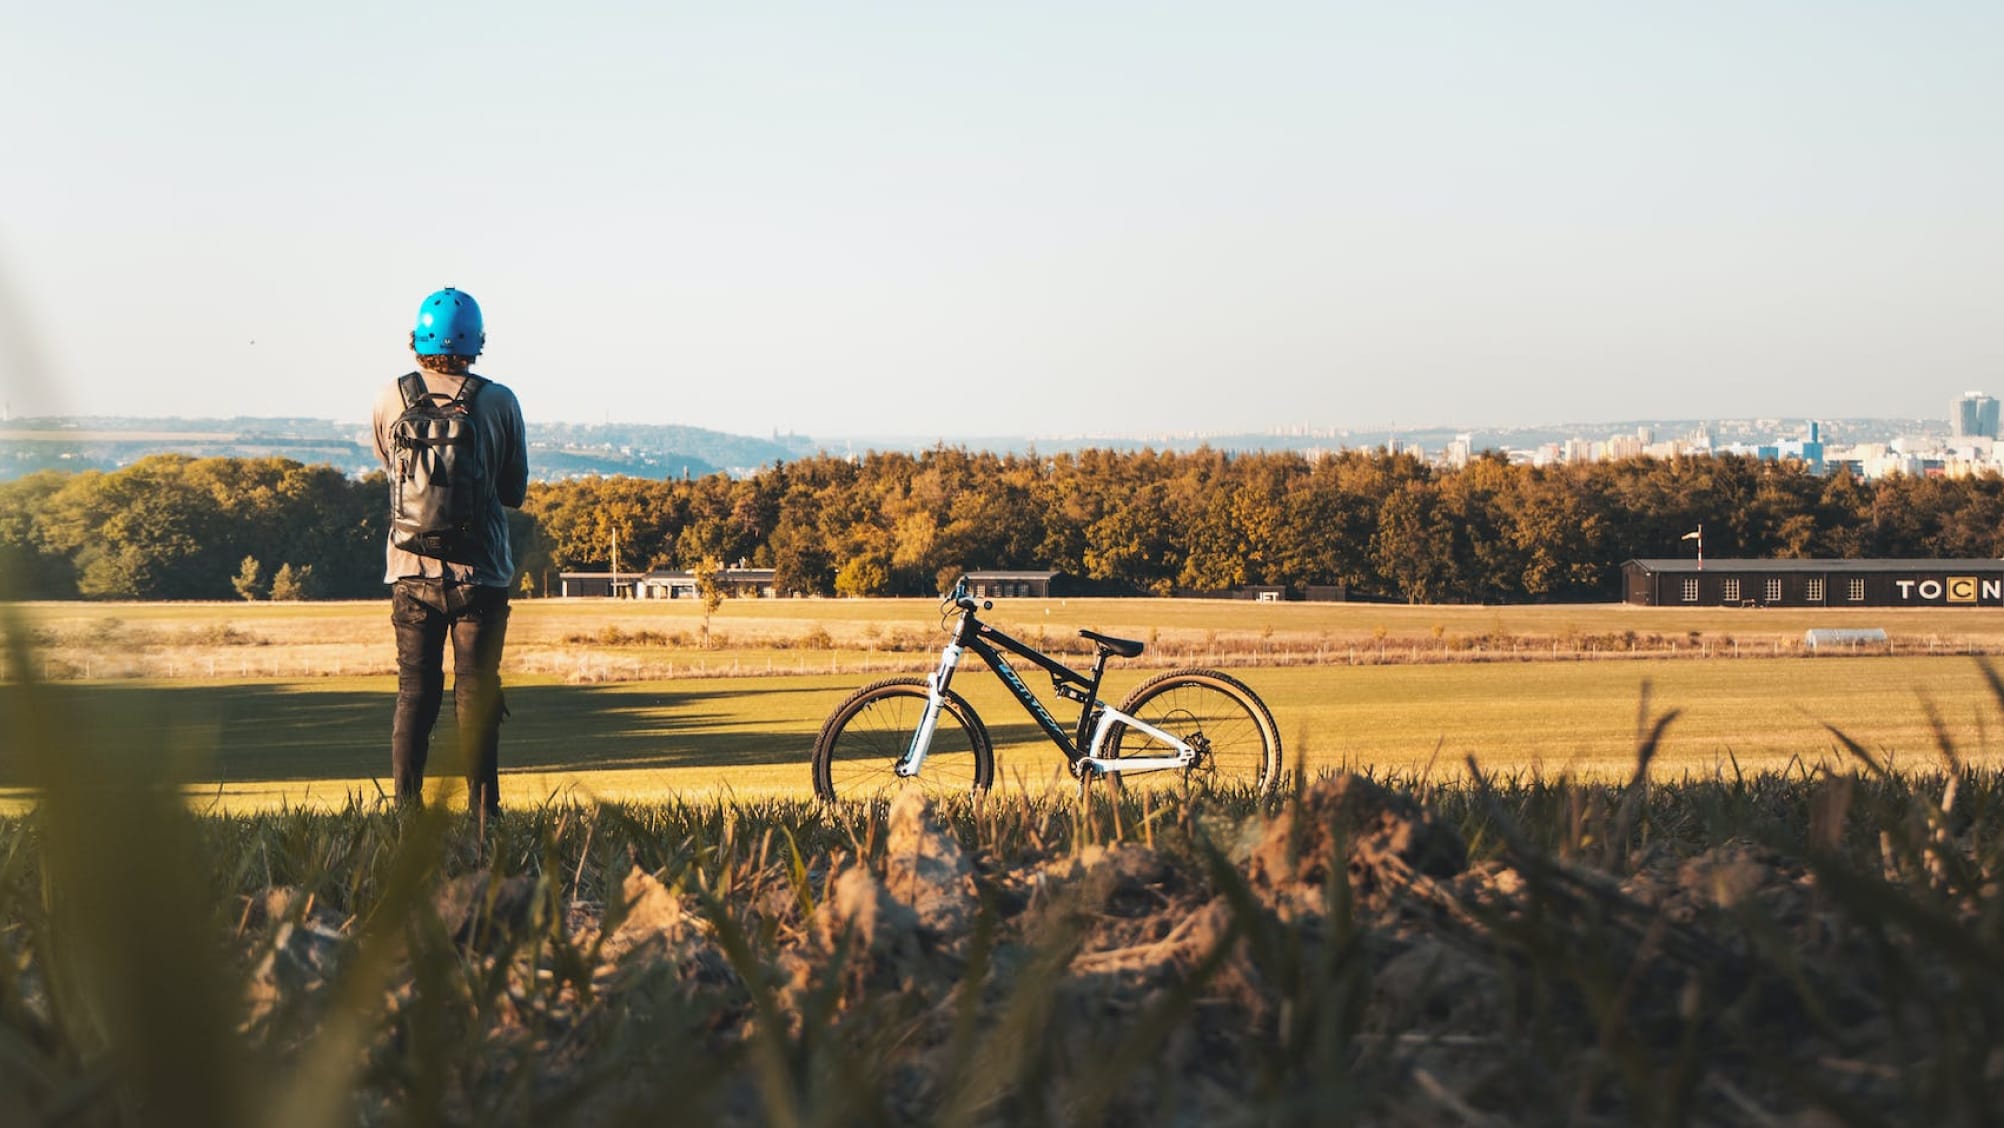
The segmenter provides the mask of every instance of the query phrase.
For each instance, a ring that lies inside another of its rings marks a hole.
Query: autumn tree
[[[692,566],[691,572],[703,610],[700,645],[707,649],[711,644],[711,619],[726,597],[726,588],[720,579],[725,565],[715,557],[704,557]]]
[[[238,572],[232,581],[233,587],[239,596],[248,601],[255,601],[265,597],[267,588],[261,563],[253,556],[247,556],[243,558]]]
[[[855,556],[842,565],[834,578],[835,593],[840,596],[857,597],[880,595],[886,592],[890,583],[890,571],[887,559],[878,553]]]
[[[313,564],[301,564],[296,566],[290,563],[283,563],[273,576],[270,588],[270,598],[274,601],[299,601],[313,598],[315,593]]]

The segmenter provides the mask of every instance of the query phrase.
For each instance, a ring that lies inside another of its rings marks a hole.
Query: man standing
[[[392,614],[398,653],[398,690],[392,734],[393,773],[399,805],[420,804],[430,738],[442,702],[444,649],[449,639],[453,658],[455,710],[471,808],[483,817],[498,812],[498,739],[503,707],[499,674],[514,568],[504,507],[518,508],[526,497],[527,471],[523,416],[513,392],[469,371],[485,340],[482,315],[472,296],[448,287],[425,298],[409,341],[420,369],[384,387],[373,408],[375,446],[391,481],[392,509],[385,582],[392,585]]]

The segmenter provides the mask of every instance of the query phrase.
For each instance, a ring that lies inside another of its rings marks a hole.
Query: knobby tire
[[[831,713],[818,738],[811,758],[815,792],[822,801],[865,799],[893,794],[908,782],[895,774],[895,765],[904,756],[923,713],[928,692],[924,679],[907,677],[883,680],[856,691]],[[959,694],[947,691],[929,752],[914,782],[933,794],[980,794],[993,785],[993,747],[982,720]]]
[[[1203,786],[1215,790],[1247,789],[1263,800],[1274,793],[1282,772],[1280,734],[1266,705],[1252,690],[1230,675],[1209,669],[1181,669],[1158,675],[1135,689],[1120,706],[1120,711],[1193,743],[1200,736],[1207,752],[1190,770],[1136,773],[1129,786],[1175,781],[1184,786]],[[1119,724],[1109,731],[1104,754],[1113,758],[1167,755],[1170,749],[1144,732]],[[1123,788],[1122,775],[1114,772],[1104,778],[1111,790]]]

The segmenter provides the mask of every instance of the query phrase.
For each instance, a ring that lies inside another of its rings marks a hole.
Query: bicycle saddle
[[[1141,641],[1123,639],[1104,635],[1088,630],[1080,630],[1080,636],[1093,641],[1109,653],[1122,658],[1135,658],[1144,652],[1145,644]]]

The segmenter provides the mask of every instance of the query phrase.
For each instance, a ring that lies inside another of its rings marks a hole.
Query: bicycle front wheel
[[[1179,670],[1160,675],[1139,686],[1120,707],[1120,711],[1193,746],[1198,753],[1194,766],[1179,772],[1138,773],[1127,779],[1111,777],[1129,787],[1159,779],[1199,785],[1222,791],[1246,790],[1263,799],[1273,793],[1281,773],[1281,743],[1278,730],[1265,704],[1247,686],[1230,676],[1213,670]],[[1144,731],[1124,724],[1109,729],[1106,755],[1117,758],[1174,756],[1174,747]]]
[[[866,799],[893,792],[911,781],[937,796],[985,792],[992,783],[993,759],[990,739],[978,715],[960,695],[948,690],[920,774],[909,781],[896,775],[895,767],[908,751],[929,699],[924,679],[901,678],[875,683],[856,692],[831,714],[814,747],[812,766],[815,791],[821,800]]]

